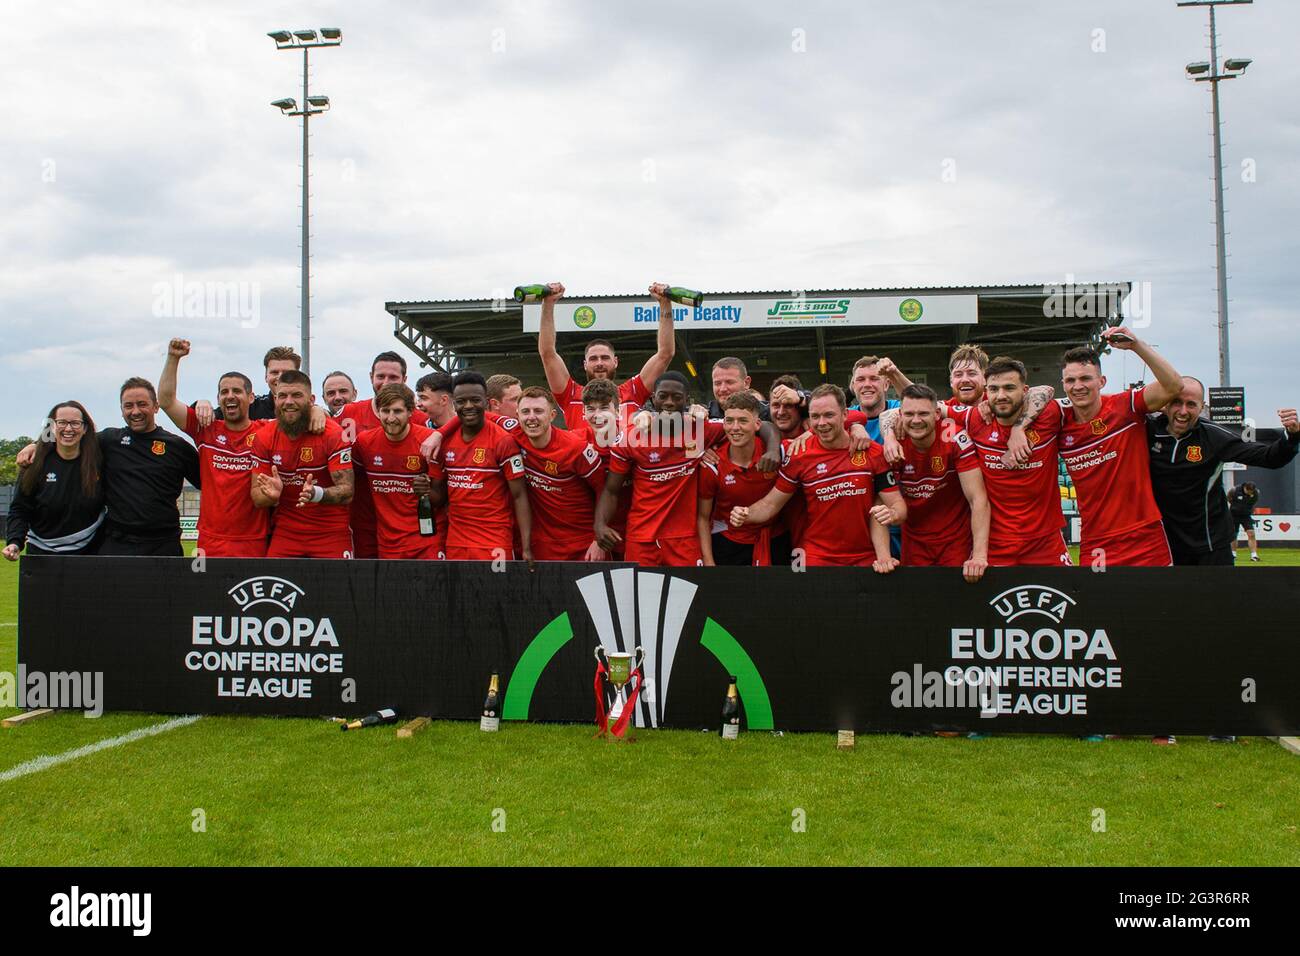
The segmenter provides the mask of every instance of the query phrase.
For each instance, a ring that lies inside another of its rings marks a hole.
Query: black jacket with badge
[[[1261,441],[1246,441],[1239,432],[1200,418],[1184,436],[1176,438],[1169,433],[1167,415],[1160,413],[1148,416],[1146,424],[1153,491],[1164,520],[1166,532],[1175,549],[1190,553],[1206,553],[1228,547],[1235,536],[1221,479],[1224,462],[1232,462],[1273,469],[1284,467],[1295,458],[1300,448],[1300,436],[1273,429],[1261,429],[1257,434]]]
[[[144,537],[157,537],[179,533],[180,526],[177,500],[187,479],[197,488],[200,484],[198,451],[187,439],[156,426],[152,431],[144,433],[133,432],[128,428],[110,428],[100,431],[98,436],[104,459],[104,474],[109,530]]]

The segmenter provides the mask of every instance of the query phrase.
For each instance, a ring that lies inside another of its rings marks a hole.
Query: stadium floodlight
[[[283,112],[288,112],[296,109],[297,104],[295,100],[291,98],[284,98],[272,102],[270,105],[279,109]]]
[[[1232,73],[1243,73],[1253,60],[1249,58],[1227,58],[1224,63],[1224,69]]]
[[[330,110],[329,97],[309,94],[309,55],[312,48],[339,46],[342,41],[342,29],[335,27],[318,29],[278,30],[267,34],[274,39],[279,50],[301,50],[303,57],[303,71],[302,108],[297,110],[295,101],[286,99],[272,103],[289,116],[303,117],[302,138],[301,269],[301,370],[310,375],[310,285],[309,262],[310,253],[309,216],[309,159],[308,146],[310,117]]]
[[[1202,61],[1187,64],[1186,71],[1189,75],[1198,75],[1206,73],[1210,70],[1210,63],[1207,61]]]

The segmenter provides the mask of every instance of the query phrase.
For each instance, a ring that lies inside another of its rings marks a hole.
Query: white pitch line
[[[54,755],[42,755],[20,764],[0,773],[0,783],[5,782],[48,769],[54,766],[98,752],[162,733],[191,724],[201,719],[199,715],[189,715],[171,719],[162,723],[140,728],[121,735],[103,740]]]

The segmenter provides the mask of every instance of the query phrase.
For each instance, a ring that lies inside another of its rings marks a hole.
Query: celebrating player
[[[351,445],[344,438],[343,430],[334,419],[327,419],[322,434],[310,434],[308,427],[314,402],[310,378],[304,373],[292,370],[281,373],[276,389],[277,420],[274,427],[264,427],[254,439],[253,451],[256,467],[251,485],[251,499],[258,508],[274,508],[273,529],[267,557],[353,558],[348,506],[354,494],[354,476],[351,463]]]
[[[348,404],[355,401],[357,396],[355,385],[349,375],[342,371],[335,371],[328,374],[323,381],[322,388],[323,401],[331,416],[337,417],[340,411]]]
[[[907,520],[903,526],[902,563],[906,566],[962,567],[967,581],[980,580],[988,564],[989,504],[974,444],[964,431],[952,427],[938,428],[938,395],[928,386],[913,383],[903,388],[900,411],[905,435],[902,442],[903,458],[893,466],[901,493],[907,503]]]
[[[542,300],[538,347],[548,384],[565,416],[568,429],[579,428],[583,420],[582,387],[573,380],[563,359],[556,351],[555,304],[565,291],[561,283],[549,283],[550,294]],[[657,350],[643,366],[640,373],[619,385],[619,395],[624,415],[630,415],[646,401],[656,380],[668,367],[675,353],[675,343],[671,301],[667,295],[668,285],[654,282],[649,291],[659,301],[660,311],[657,333]],[[612,379],[618,368],[618,358],[611,343],[601,338],[586,343],[583,366],[589,380]]]
[[[759,401],[746,391],[735,391],[723,401],[723,427],[728,440],[716,452],[717,463],[705,461],[699,477],[697,531],[705,566],[771,565],[770,537],[774,529],[767,525],[748,525],[738,528],[730,526],[729,517],[734,507],[751,505],[765,496],[775,483],[776,471],[760,471],[758,464],[765,449],[758,436],[761,407]],[[778,516],[776,530],[779,534],[781,526]]]
[[[845,425],[845,394],[837,385],[824,384],[813,390],[809,404],[809,418],[815,439],[780,467],[774,488],[752,506],[733,508],[729,521],[735,527],[770,522],[798,489],[803,491],[807,507],[802,543],[807,566],[870,566],[879,573],[890,573],[899,563],[890,553],[887,523],[900,523],[906,519],[906,506],[897,489],[895,478],[877,444],[871,442],[865,450],[853,452]]]
[[[252,421],[248,415],[254,392],[251,380],[240,372],[227,372],[218,379],[217,401],[222,418],[201,427],[196,410],[177,398],[179,360],[190,353],[190,341],[173,337],[159,381],[158,403],[167,416],[193,440],[198,452],[203,491],[200,500],[197,548],[207,557],[265,557],[270,533],[270,511],[255,506],[250,496],[250,477],[256,466],[253,451],[255,436],[264,428],[275,427],[274,421]]]
[[[692,414],[687,380],[680,372],[664,372],[655,383],[654,408],[647,425],[627,430],[613,447],[607,479],[596,509],[595,532],[598,543],[611,552],[625,541],[625,560],[646,566],[693,566],[701,564],[703,557],[696,528],[697,498],[697,473],[704,450],[720,443],[725,435],[721,422],[703,421]],[[621,490],[630,480],[633,498],[627,520],[626,539],[610,527]],[[773,425],[764,422],[760,431],[766,448],[760,467],[771,472],[779,461],[779,437]]]
[[[375,513],[378,556],[382,558],[407,559],[437,559],[442,557],[443,545],[437,532],[431,535],[422,535],[419,526],[419,498],[414,489],[414,479],[429,472],[429,462],[420,449],[432,431],[411,421],[416,406],[414,393],[403,383],[389,383],[380,389],[375,398],[382,426],[359,434],[354,445],[354,461],[360,465],[359,481],[367,482]]]
[[[435,505],[447,502],[449,522],[444,551],[448,560],[494,560],[513,557],[514,529],[518,527],[522,559],[532,563],[531,520],[522,456],[517,443],[503,428],[487,419],[486,382],[481,374],[466,370],[454,378],[453,400],[460,427],[455,433],[445,437],[430,468],[431,498]]]
[[[418,404],[421,411],[427,418],[431,428],[438,429],[445,425],[456,417],[452,399],[453,377],[447,372],[433,372],[423,376],[418,380],[416,390]]]
[[[1152,490],[1145,429],[1147,412],[1163,407],[1182,390],[1182,379],[1170,362],[1124,327],[1106,329],[1100,337],[1118,351],[1133,351],[1156,373],[1156,383],[1103,396],[1106,377],[1101,374],[1099,353],[1085,346],[1067,351],[1062,359],[1062,380],[1069,403],[1060,437],[1060,453],[1076,489],[1082,527],[1080,561],[1091,559],[1117,566],[1167,566],[1173,563],[1169,545]]]
[[[519,379],[511,375],[501,373],[490,376],[486,381],[488,404],[488,411],[508,419],[517,419],[519,415],[518,407],[522,389],[522,385]]]

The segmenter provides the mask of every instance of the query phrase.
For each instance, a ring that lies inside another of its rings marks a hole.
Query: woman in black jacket
[[[56,405],[50,412],[38,442],[32,464],[21,471],[8,513],[6,545],[2,553],[7,560],[16,561],[25,544],[28,554],[88,554],[96,551],[105,515],[102,455],[94,423],[86,409],[78,402],[68,401]]]

